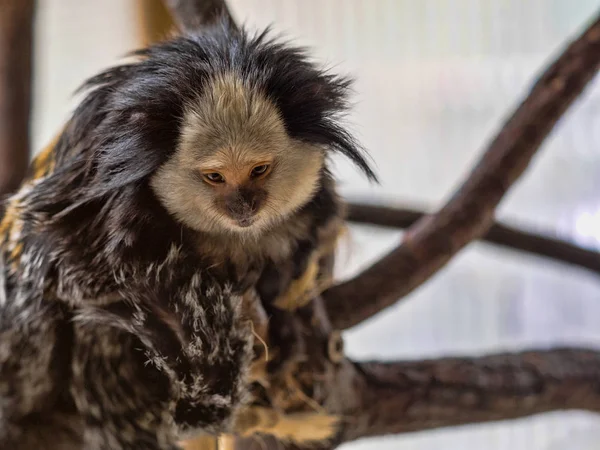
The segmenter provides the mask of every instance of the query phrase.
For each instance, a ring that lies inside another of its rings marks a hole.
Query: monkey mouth
[[[236,225],[240,227],[241,228],[247,228],[251,226],[254,222],[255,221],[253,217],[246,217],[248,218],[243,218],[235,220]]]

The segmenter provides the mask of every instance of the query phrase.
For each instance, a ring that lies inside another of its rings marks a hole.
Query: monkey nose
[[[239,226],[244,227],[250,226],[254,220],[253,216],[257,213],[257,203],[254,201],[245,202],[235,201],[227,204],[226,209],[227,213]]]
[[[256,211],[255,204],[248,203],[234,202],[236,203],[231,203],[227,205],[227,210],[229,214],[234,218],[239,219],[247,217],[251,215]]]
[[[249,212],[252,214],[256,213],[257,209],[257,202],[255,198],[253,198],[247,205]]]
[[[224,205],[226,214],[232,219],[241,227],[246,227],[251,225],[255,220],[255,216],[261,208],[261,201],[264,200],[263,196],[259,195],[255,192],[247,189],[241,189],[225,199]]]

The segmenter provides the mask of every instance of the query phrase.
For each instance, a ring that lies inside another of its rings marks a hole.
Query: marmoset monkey
[[[349,81],[323,71],[309,61],[303,50],[269,39],[266,32],[253,37],[222,25],[200,34],[181,36],[134,53],[139,60],[109,69],[85,82],[87,93],[50,150],[39,156],[21,190],[7,200],[0,234],[0,447],[15,449],[176,449],[178,440],[194,433],[231,433],[236,411],[248,401],[247,376],[252,356],[252,330],[242,308],[242,294],[254,287],[263,301],[276,303],[289,287],[271,278],[278,268],[294,263],[294,280],[303,280],[313,252],[334,235],[342,213],[326,157],[334,151],[348,156],[369,178],[376,178],[359,146],[337,120],[346,107]]]

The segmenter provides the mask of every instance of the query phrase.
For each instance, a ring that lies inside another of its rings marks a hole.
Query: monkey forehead
[[[268,151],[243,144],[238,144],[220,148],[211,152],[203,152],[190,163],[202,170],[214,170],[218,171],[237,170],[247,172],[257,165],[266,164],[271,164],[275,158],[278,149],[275,149],[271,152]]]
[[[265,157],[285,145],[289,139],[278,108],[261,92],[233,74],[223,74],[208,81],[201,94],[196,98],[186,104],[181,136],[182,147],[196,150],[199,156],[208,156],[224,149],[244,148],[247,153],[263,153]]]

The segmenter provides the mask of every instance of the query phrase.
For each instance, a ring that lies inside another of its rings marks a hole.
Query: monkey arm
[[[136,315],[150,345],[156,350],[147,356],[150,363],[168,374],[174,389],[174,403],[173,418],[179,433],[178,437],[202,434],[217,434],[231,430],[236,412],[247,400],[247,380],[252,352],[252,340],[251,323],[242,298],[234,294],[228,286],[221,285],[206,272],[198,272],[193,269],[196,265],[182,257],[175,266],[158,268],[156,273],[150,273],[151,289],[132,289],[133,295],[141,291],[145,308],[143,317]]]
[[[246,301],[258,295],[267,309],[277,316],[302,307],[321,291],[327,287],[332,280],[334,256],[337,242],[346,229],[343,223],[337,216],[321,228],[317,241],[301,241],[291,259],[284,264],[271,264],[266,267],[257,285],[257,291],[249,290],[245,295]],[[301,445],[311,445],[332,439],[338,434],[340,421],[338,417],[318,411],[291,413],[283,412],[286,408],[281,405],[272,404],[266,407],[254,402],[251,407],[244,407],[237,414],[233,432],[237,436],[244,437],[260,434],[272,435],[281,441]],[[254,348],[255,356],[250,369],[250,383],[268,389],[272,377],[268,372],[270,363],[281,356],[269,351],[269,337],[267,320],[264,309],[260,307],[254,309],[251,317],[256,338]],[[276,382],[284,391],[289,391],[291,396],[301,395],[301,389],[297,384],[293,375],[295,363],[283,369],[283,374]],[[185,448],[191,450],[197,441],[188,441]]]
[[[151,272],[147,279],[156,280],[158,284],[146,283],[142,286],[131,286],[126,299],[96,307],[85,307],[78,317],[96,328],[110,327],[126,333],[139,341],[138,347],[144,347],[143,365],[167,380],[169,410],[177,429],[177,438],[193,435],[214,434],[230,430],[236,412],[246,399],[246,381],[251,354],[252,341],[249,322],[242,309],[241,299],[218,286],[212,285],[209,277],[203,273],[202,284],[199,274],[194,274],[186,283],[180,280],[170,283]],[[138,383],[149,384],[144,379],[145,374],[141,373],[135,376]],[[142,410],[155,407],[151,404]]]
[[[345,229],[340,222],[334,227],[328,227],[329,233],[323,235],[319,246],[301,245],[287,265],[267,268],[258,287],[262,289],[262,299],[277,307],[273,314],[287,314],[286,309],[293,310],[302,307],[305,295],[314,295],[315,289],[320,290],[323,282],[327,283],[332,279],[335,248],[338,239]],[[320,411],[300,411],[296,413],[288,413],[283,405],[272,404],[264,407],[258,402],[249,407],[242,408],[237,415],[233,433],[241,438],[259,434],[272,435],[282,442],[310,446],[334,439],[339,430],[340,418]],[[267,318],[263,309],[259,307],[254,309],[251,316],[255,337],[255,355],[250,372],[250,381],[269,390],[272,376],[268,374],[269,363],[281,356],[269,351],[269,338]],[[276,383],[293,397],[302,392],[292,374],[295,364],[282,371],[287,374],[277,378]],[[184,443],[186,449],[195,449],[194,445],[205,445],[206,441],[195,440]],[[288,288],[284,293],[272,300],[273,293],[287,284]],[[246,300],[256,296],[256,291],[250,289],[245,296]]]
[[[140,271],[143,281],[127,273],[114,295],[85,298],[63,296],[80,291],[64,279],[60,296],[52,289],[43,300],[29,287],[21,269],[7,282],[7,267],[0,263],[0,399],[0,448],[31,449],[82,448],[119,450],[128,448],[175,449],[180,433],[190,432],[215,433],[230,429],[233,416],[244,399],[251,340],[249,326],[242,314],[241,301],[225,289],[211,283],[209,277],[190,272],[188,261],[178,260],[181,264],[151,266],[157,270]]]

